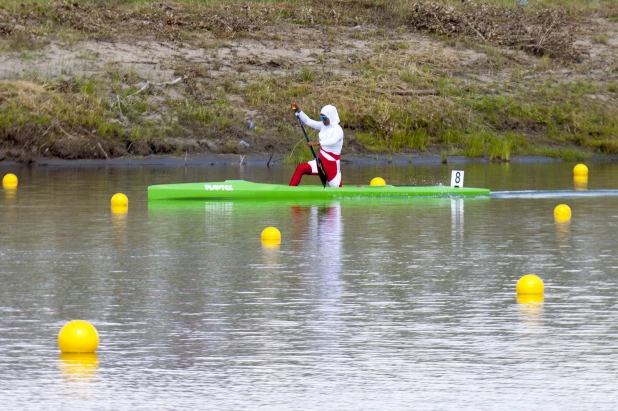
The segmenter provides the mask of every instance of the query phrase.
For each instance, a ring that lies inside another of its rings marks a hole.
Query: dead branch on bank
[[[378,89],[373,90],[378,93],[384,94],[405,95],[440,95],[439,90],[435,89],[419,90],[396,90]]]

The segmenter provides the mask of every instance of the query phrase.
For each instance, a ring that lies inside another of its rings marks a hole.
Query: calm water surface
[[[618,196],[466,199],[363,200],[316,203],[147,203],[146,190],[149,184],[236,179],[287,184],[292,168],[255,166],[187,167],[0,167],[1,176],[11,171],[20,177],[17,191],[0,190],[0,408],[4,410],[167,410],[188,409],[229,410],[252,409],[285,410],[506,410],[618,410]],[[574,189],[571,163],[522,164],[408,165],[344,166],[344,184],[364,184],[377,175],[394,184],[449,184],[451,169],[465,170],[465,184],[497,191]],[[96,355],[63,356],[57,348],[57,334],[64,324],[75,318],[86,319],[97,327],[101,341]],[[618,164],[591,164],[587,190],[618,189]],[[543,301],[518,300],[514,292],[517,279],[530,272],[539,275],[547,286]],[[282,232],[282,244],[276,248],[262,246],[259,234],[270,225]],[[112,214],[108,201],[117,191],[129,196],[129,214]],[[574,211],[570,223],[554,222],[553,208],[564,202]]]

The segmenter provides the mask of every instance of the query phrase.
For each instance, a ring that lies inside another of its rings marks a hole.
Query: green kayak
[[[294,187],[280,184],[255,183],[242,180],[227,180],[223,182],[189,183],[153,185],[148,187],[148,200],[290,200],[321,200],[367,198],[400,198],[423,197],[478,197],[489,196],[491,190],[480,188],[459,187],[443,186],[395,186],[391,185],[379,186],[362,185],[356,186],[344,186],[340,188],[323,187],[316,185],[303,185]]]

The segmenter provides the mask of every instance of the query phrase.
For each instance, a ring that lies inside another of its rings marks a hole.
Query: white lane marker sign
[[[458,187],[460,188],[464,186],[464,171],[453,170],[452,172],[451,179],[451,187]]]

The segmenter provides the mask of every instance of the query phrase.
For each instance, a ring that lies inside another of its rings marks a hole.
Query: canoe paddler
[[[327,105],[322,108],[320,114],[320,121],[313,120],[300,109],[296,103],[292,103],[291,105],[298,118],[305,124],[310,127],[319,131],[318,136],[320,141],[309,141],[307,146],[320,146],[318,158],[322,162],[327,178],[328,185],[331,187],[342,187],[342,181],[340,167],[340,156],[343,143],[344,132],[339,124],[340,121],[336,107],[331,105]],[[306,174],[311,175],[319,175],[315,158],[314,160],[298,165],[292,178],[289,184],[291,186],[297,186],[301,181],[302,176]]]

